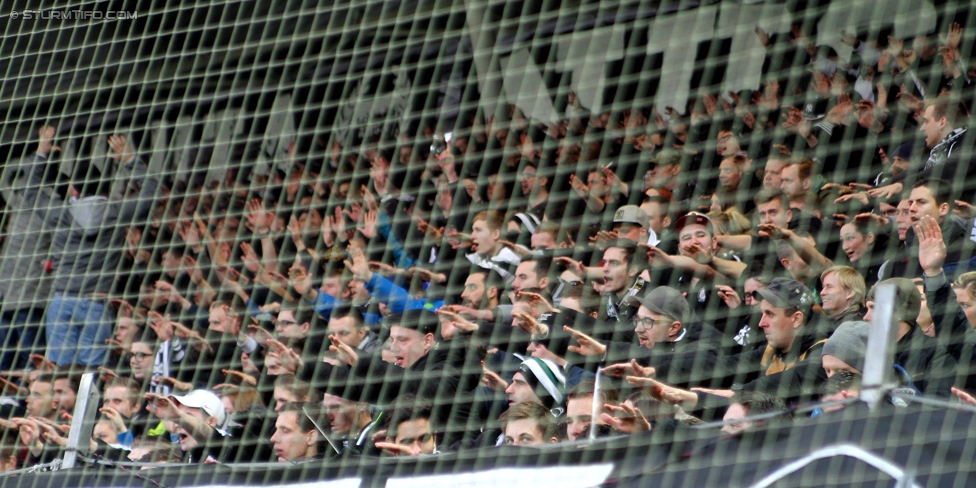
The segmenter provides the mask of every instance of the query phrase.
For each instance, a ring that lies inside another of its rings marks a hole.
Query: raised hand
[[[535,318],[528,314],[520,312],[513,312],[512,314],[515,319],[515,324],[520,328],[534,337],[544,336],[548,334],[548,329],[545,325],[538,322]]]
[[[173,389],[183,391],[189,391],[193,389],[192,383],[179,381],[178,379],[168,376],[162,376],[157,380],[161,383],[167,383],[171,385]]]
[[[603,373],[609,376],[622,378],[627,376],[646,377],[653,377],[657,374],[655,368],[651,367],[642,367],[634,358],[629,362],[616,364],[608,366],[602,368]]]
[[[360,226],[358,228],[361,234],[368,239],[374,239],[377,235],[378,211],[369,210],[363,214],[363,219]]]
[[[937,221],[930,216],[923,216],[914,226],[915,231],[918,242],[918,249],[919,263],[926,275],[931,276],[937,275],[941,270],[947,256],[947,252],[941,229]]]
[[[441,284],[446,283],[447,279],[446,275],[419,267],[411,267],[407,271],[418,277],[423,281],[428,282]]]
[[[582,180],[574,175],[570,175],[570,183],[573,189],[577,194],[579,196],[584,198],[588,196],[589,190],[589,186],[585,184]]]
[[[135,151],[133,146],[129,140],[123,135],[116,134],[109,137],[108,140],[108,144],[110,148],[110,157],[124,163],[128,163],[135,158]]]
[[[343,262],[357,280],[363,281],[365,283],[369,282],[372,277],[372,271],[370,271],[368,262],[364,253],[359,249],[350,249],[349,254],[352,261],[346,260]]]
[[[259,257],[250,244],[246,242],[242,242],[240,246],[242,253],[242,260],[245,267],[254,274],[258,274],[261,264]]]
[[[603,357],[606,353],[606,346],[590,336],[564,325],[563,330],[571,335],[574,340],[578,343],[578,346],[568,346],[567,350],[583,356],[598,356]]]
[[[305,295],[312,287],[311,278],[302,264],[297,259],[293,265],[289,270],[290,285],[301,295]]]
[[[607,413],[602,413],[601,418],[615,429],[621,432],[629,434],[651,430],[651,426],[641,411],[622,403],[618,406],[605,404],[604,409],[610,412],[615,412],[619,414],[616,417]]]
[[[239,384],[252,386],[257,386],[257,379],[252,376],[240,371],[233,370],[227,369],[222,369],[222,372],[227,376],[228,380],[235,382]]]
[[[544,313],[557,313],[559,310],[555,307],[539,293],[524,291],[519,292],[519,297],[527,299],[532,308],[541,307]]]
[[[481,383],[496,392],[504,392],[510,385],[496,373],[484,367],[483,363],[482,361],[483,371],[482,379]]]
[[[410,456],[419,456],[421,452],[419,447],[410,446],[387,442],[375,442],[374,445],[378,448],[382,449],[387,454],[397,457],[401,455]]]
[[[581,278],[585,278],[585,270],[583,265],[581,262],[577,261],[572,258],[564,256],[554,257],[554,262],[563,266],[564,266],[577,275]]]
[[[38,144],[37,153],[45,158],[52,152],[61,150],[60,146],[55,146],[53,142],[56,131],[55,127],[51,126],[43,126],[38,133]]]
[[[339,340],[338,336],[330,334],[329,339],[331,343],[329,350],[332,353],[336,354],[338,359],[350,367],[354,367],[358,361],[358,354],[355,349]]]
[[[265,208],[260,198],[252,198],[247,205],[247,211],[245,215],[245,219],[251,226],[256,233],[263,234],[270,232],[271,228],[271,220],[274,217]]]
[[[868,195],[874,198],[883,200],[888,199],[895,195],[900,194],[903,190],[903,184],[899,182],[889,185],[868,190]]]
[[[716,288],[718,296],[723,300],[730,309],[737,309],[742,303],[742,299],[732,287],[725,285],[718,285]]]
[[[266,348],[268,347],[268,342],[275,339],[271,332],[260,326],[255,324],[249,324],[247,328],[250,333],[257,343]]]

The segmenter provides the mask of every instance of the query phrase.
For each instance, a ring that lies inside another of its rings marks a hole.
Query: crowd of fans
[[[97,371],[100,403],[90,448],[104,458],[166,463],[300,461],[358,455],[423,455],[506,444],[522,446],[657,430],[665,433],[724,417],[724,435],[733,435],[764,422],[790,422],[789,407],[857,396],[877,287],[895,285],[896,366],[900,394],[976,403],[976,371],[969,367],[976,343],[976,272],[970,272],[976,240],[976,165],[969,165],[976,139],[967,129],[974,94],[970,67],[960,52],[962,29],[955,24],[940,35],[869,42],[845,36],[855,55],[843,63],[830,48],[815,47],[799,28],[779,39],[756,30],[769,52],[762,89],[724,95],[704,92],[684,110],[658,114],[647,99],[618,111],[587,112],[570,92],[558,122],[545,126],[510,108],[507,120],[464,115],[449,132],[422,124],[401,138],[370,137],[321,152],[291,150],[288,163],[263,172],[243,164],[221,182],[182,184],[153,168],[125,135],[107,137],[112,173],[77,167],[65,185],[58,177],[59,130],[41,126],[5,209],[6,236],[0,256],[2,307],[0,369],[7,371],[0,414],[0,461],[5,471],[43,463],[61,455],[83,372]],[[755,422],[748,415],[778,411],[783,415]]]

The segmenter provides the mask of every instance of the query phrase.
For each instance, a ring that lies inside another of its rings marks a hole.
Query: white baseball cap
[[[170,396],[184,406],[203,409],[209,415],[217,419],[217,428],[223,428],[226,418],[226,413],[221,399],[213,392],[206,390],[195,390],[184,396],[172,395]]]

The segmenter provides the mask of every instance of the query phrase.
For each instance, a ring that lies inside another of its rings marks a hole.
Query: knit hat
[[[853,367],[863,371],[864,362],[867,350],[867,342],[871,324],[863,321],[849,321],[843,323],[832,333],[823,346],[822,354],[835,357]]]
[[[678,321],[684,324],[688,323],[690,315],[690,307],[686,299],[681,292],[673,288],[665,286],[659,286],[649,292],[641,298],[634,296],[627,297],[625,300],[628,304],[636,306],[640,305],[656,313],[661,314]]]
[[[529,386],[533,388],[536,395],[547,409],[552,409],[563,404],[566,379],[556,364],[549,360],[537,358],[529,358],[520,365],[519,369]]]

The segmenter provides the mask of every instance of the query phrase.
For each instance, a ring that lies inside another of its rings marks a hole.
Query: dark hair
[[[365,326],[365,321],[363,313],[359,308],[349,304],[340,304],[333,309],[329,320],[342,319],[340,318],[352,317],[357,328],[361,328]]]
[[[611,248],[619,248],[623,250],[624,258],[629,269],[634,264],[643,267],[646,265],[646,255],[643,253],[637,253],[637,243],[631,240],[618,238],[611,241],[606,246],[605,250],[609,250]],[[645,259],[640,259],[642,255]]]
[[[548,255],[532,255],[525,258],[521,259],[520,263],[525,263],[529,262],[534,263],[534,270],[539,278],[548,277],[552,264],[552,256]]]
[[[929,178],[923,177],[915,181],[912,186],[912,189],[921,187],[925,187],[929,189],[936,201],[936,205],[947,203],[951,204],[953,199],[953,191],[952,186],[943,180],[936,178]]]
[[[567,400],[578,399],[588,397],[592,397],[596,388],[596,383],[594,379],[584,379],[574,387],[567,393]],[[601,398],[601,402],[605,404],[615,404],[619,403],[619,394],[618,390],[614,388],[606,381],[601,378],[599,391]]]
[[[387,317],[386,321],[391,327],[395,325],[408,329],[418,331],[423,335],[435,333],[439,325],[439,320],[436,314],[430,311],[421,309],[408,310],[398,314],[393,314]]]
[[[754,198],[754,202],[757,206],[768,203],[779,198],[780,202],[780,207],[785,210],[789,209],[790,200],[782,190],[778,188],[764,188],[758,192]]]
[[[309,432],[316,431],[319,435],[316,444],[316,449],[318,454],[322,454],[328,449],[329,441],[326,436],[331,430],[331,423],[326,409],[318,403],[308,402],[287,402],[279,413],[292,412],[296,413],[298,427],[303,432]]]
[[[395,438],[400,425],[406,422],[418,420],[428,420],[431,424],[431,429],[433,432],[433,410],[430,404],[418,400],[412,395],[407,395],[400,398],[392,416],[388,428],[388,437]]]

